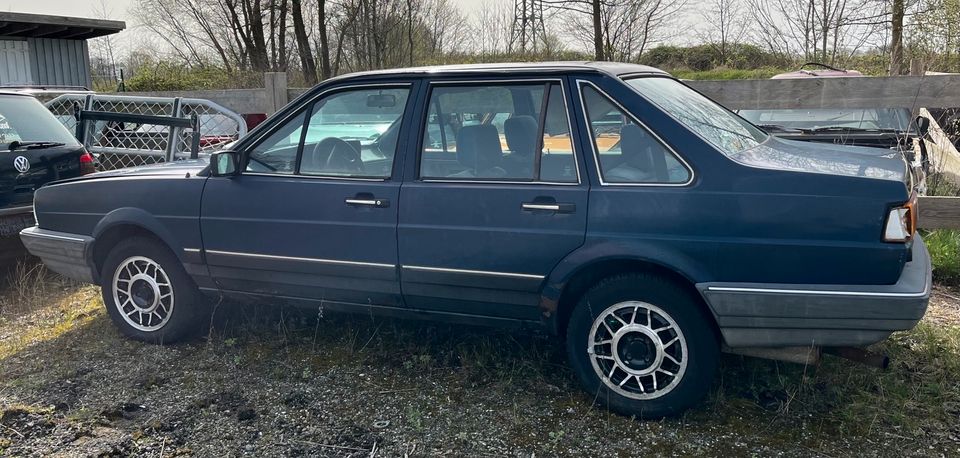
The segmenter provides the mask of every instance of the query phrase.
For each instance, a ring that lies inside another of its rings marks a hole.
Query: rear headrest
[[[538,131],[538,123],[532,116],[524,115],[519,115],[507,119],[504,124],[504,133],[507,145],[512,154],[527,156],[534,154],[538,143],[537,135]]]
[[[621,132],[621,152],[625,161],[635,167],[647,172],[652,172],[653,167],[650,148],[651,139],[644,129],[635,124],[629,124],[622,127]]]
[[[492,125],[474,125],[461,127],[457,135],[457,158],[460,163],[477,171],[482,171],[498,166],[502,158],[502,151],[498,129]]]

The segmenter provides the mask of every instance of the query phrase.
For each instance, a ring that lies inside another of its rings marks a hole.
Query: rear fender
[[[663,244],[644,240],[616,240],[588,243],[567,256],[556,266],[548,277],[541,291],[540,307],[544,317],[548,319],[557,315],[560,300],[568,283],[580,272],[607,261],[635,261],[654,265],[673,272],[687,279],[692,285],[710,278],[709,274],[702,265],[690,257],[678,252],[664,248]]]

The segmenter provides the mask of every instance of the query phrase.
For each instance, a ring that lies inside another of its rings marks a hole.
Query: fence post
[[[173,162],[179,145],[179,134],[180,128],[175,126],[169,126],[168,131],[167,142],[165,154],[165,162]],[[177,97],[173,99],[172,110],[172,117],[177,118],[181,116],[181,97]]]
[[[273,114],[288,103],[287,82],[287,76],[285,72],[264,72],[264,88],[265,88],[269,112],[268,115]]]
[[[91,148],[95,140],[93,130],[89,122],[80,120],[78,115],[78,134],[82,136],[82,144],[85,150],[90,151]],[[84,99],[83,111],[89,111],[93,109],[93,102],[94,98],[93,94],[87,94]]]

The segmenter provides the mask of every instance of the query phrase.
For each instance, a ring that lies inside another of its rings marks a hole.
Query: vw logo
[[[23,156],[17,156],[13,162],[15,167],[18,172],[23,173],[27,172],[30,168],[30,163],[28,159]]]

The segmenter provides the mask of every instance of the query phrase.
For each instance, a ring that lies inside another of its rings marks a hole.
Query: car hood
[[[756,147],[731,155],[732,159],[745,165],[763,168],[844,176],[872,178],[905,182],[907,177],[907,164],[901,152],[895,150],[887,149],[790,140],[770,136],[767,141]]]
[[[186,174],[195,175],[206,168],[209,164],[209,160],[205,159],[185,160],[166,163],[125,168],[95,173],[85,176],[84,179],[91,179],[126,176],[185,176]]]

